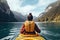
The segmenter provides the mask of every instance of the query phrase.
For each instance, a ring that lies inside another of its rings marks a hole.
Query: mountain
[[[33,15],[33,20],[36,22],[38,22],[38,17],[34,16]]]
[[[38,20],[43,22],[44,21],[60,21],[60,1],[55,1],[57,2],[52,3],[49,5],[48,6],[45,10],[45,12],[43,12],[42,16],[38,17],[39,19]]]
[[[23,13],[17,13],[19,12],[12,11],[14,15],[14,16],[17,20],[19,22],[24,22],[26,19],[26,17],[21,14]]]
[[[8,5],[6,0],[0,0],[0,22],[22,22],[26,20],[25,17],[26,19],[26,17],[19,13],[14,11],[11,11],[9,5]]]
[[[14,15],[10,9],[8,5],[6,0],[0,0],[0,22],[13,22],[17,21],[14,17]]]

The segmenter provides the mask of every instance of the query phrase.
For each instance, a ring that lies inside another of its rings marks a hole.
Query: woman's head
[[[32,13],[29,13],[29,15],[32,15]]]
[[[33,19],[32,13],[29,13],[28,17],[26,18],[30,21],[34,20]]]

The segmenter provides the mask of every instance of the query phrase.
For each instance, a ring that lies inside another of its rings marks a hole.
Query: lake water
[[[20,33],[19,30],[20,32],[20,27],[21,27],[23,23],[21,22],[14,22],[6,23],[8,22],[4,23],[0,23],[0,40],[12,40]],[[47,39],[48,40],[60,40],[60,23],[46,23],[36,22],[36,23],[39,27],[41,30],[40,36],[41,35]]]

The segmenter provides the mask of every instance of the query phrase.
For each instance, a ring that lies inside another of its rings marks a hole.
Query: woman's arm
[[[41,31],[35,23],[35,31],[39,33],[41,32]]]
[[[25,28],[24,30],[25,25],[23,24],[22,28],[20,29],[20,33],[24,33]]]

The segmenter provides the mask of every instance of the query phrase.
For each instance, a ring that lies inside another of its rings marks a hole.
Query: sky
[[[9,6],[12,11],[14,11],[22,13],[24,15],[31,13],[35,16],[37,16],[35,17],[39,16],[40,13],[44,12],[47,6],[51,3],[55,2],[57,0],[7,0]]]

